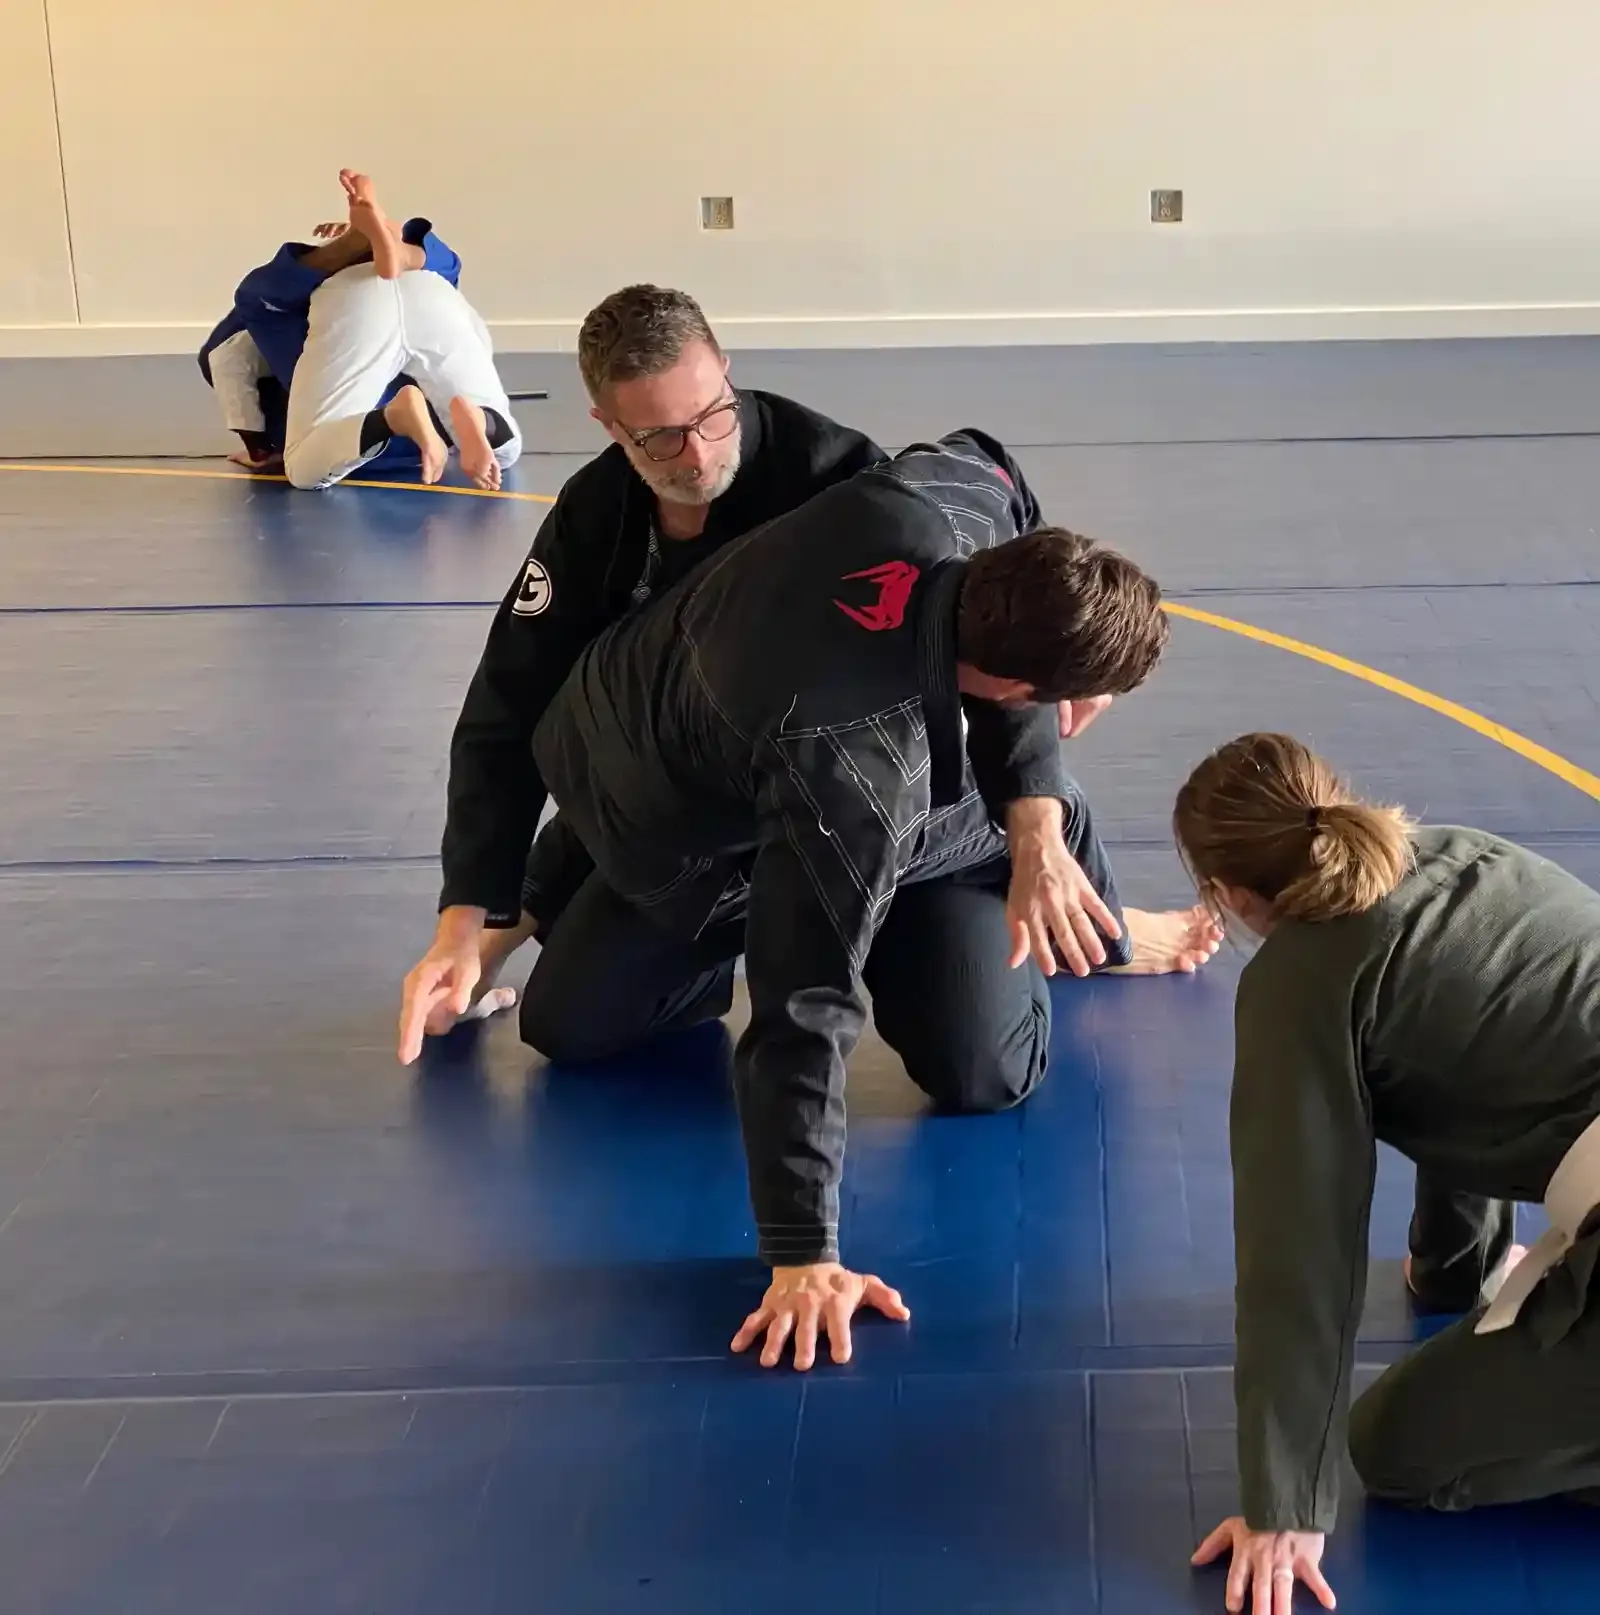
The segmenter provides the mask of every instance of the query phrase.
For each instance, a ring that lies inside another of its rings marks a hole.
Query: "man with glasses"
[[[415,1059],[425,1031],[443,1033],[460,1018],[511,1007],[516,994],[495,984],[509,956],[530,937],[544,937],[593,868],[586,852],[558,816],[534,839],[548,794],[530,749],[534,729],[581,652],[601,631],[670,588],[723,545],[887,456],[870,438],[780,396],[731,386],[726,358],[698,304],[683,292],[636,284],[612,294],[587,315],[579,334],[578,363],[594,416],[613,444],[566,482],[537,535],[529,557],[498,610],[456,726],[451,749],[439,924],[432,948],[407,980],[401,1030],[401,1058]]]
[[[582,1015],[558,965],[589,959],[595,987],[606,971],[626,970],[624,940],[638,935],[637,914],[597,876],[589,851],[558,814],[534,840],[548,792],[531,747],[535,729],[587,646],[606,630],[669,589],[732,540],[775,521],[889,457],[866,437],[778,396],[732,388],[726,360],[697,304],[681,293],[638,285],[614,294],[589,314],[580,333],[577,356],[594,415],[614,444],[567,482],[498,612],[452,739],[439,920],[432,946],[404,982],[398,1054],[408,1064],[420,1055],[425,1036],[514,1005],[516,994],[496,981],[508,957],[530,937],[545,945],[560,924],[559,960],[542,954],[521,1006],[521,1036],[542,1053],[570,1052],[583,1038],[544,1036],[555,1021]],[[1065,967],[1080,978],[1105,965],[1145,975],[1194,970],[1216,951],[1209,920],[1199,911],[1154,914],[1123,908],[1120,922],[1070,849],[1060,793],[1025,794],[1022,782],[1060,772],[1053,744],[1031,773],[1021,749],[1007,760],[1007,787],[988,806],[1004,826],[1010,872],[1006,909],[1013,971],[1031,958],[1046,977]],[[651,1019],[679,1027],[727,1014],[733,999],[733,962],[728,959]],[[1059,702],[1059,738],[1081,735],[1110,699]]]

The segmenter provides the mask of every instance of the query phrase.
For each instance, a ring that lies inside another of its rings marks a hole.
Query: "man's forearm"
[[[736,1086],[760,1259],[774,1267],[799,1266],[838,1259],[838,1205],[844,1143],[842,1074],[831,1071],[836,1056],[829,1041],[762,1033],[754,1024],[743,1040],[736,1062]],[[803,1016],[806,1006],[800,1001],[794,1008]]]
[[[535,832],[529,827],[524,834],[509,821],[511,815],[475,812],[476,803],[452,802],[441,847],[442,879],[438,903],[440,911],[474,908],[495,924],[513,924],[520,913],[524,876]],[[531,814],[516,813],[517,826],[536,826],[543,799]]]
[[[1056,708],[1041,706],[1015,711],[976,699],[963,703],[968,718],[966,747],[973,775],[991,815],[997,822],[1009,817],[1010,808],[1022,801],[1065,797],[1073,785],[1065,764]]]
[[[361,230],[349,227],[339,236],[315,246],[302,256],[301,261],[307,268],[330,274],[336,273],[372,257],[371,243]]]
[[[1054,796],[1021,797],[1006,806],[1005,827],[1008,840],[1015,844],[1031,838],[1061,838],[1064,832],[1065,810],[1061,799]]]
[[[453,905],[443,909],[438,916],[437,934],[441,936],[448,934],[458,937],[472,937],[483,930],[488,912],[482,907],[466,905]]]
[[[760,1257],[777,1268],[837,1260],[839,1200],[846,1140],[845,1063],[864,1026],[866,1013],[849,950],[842,946],[825,907],[819,903],[792,846],[780,841],[762,848],[754,871],[746,933],[746,972],[752,1015],[735,1057],[735,1085]]]
[[[506,722],[502,706],[475,680],[452,742],[444,834],[441,841],[442,881],[439,908],[479,906],[497,923],[512,924],[520,912],[522,886],[528,858],[548,796],[542,778],[521,734]]]

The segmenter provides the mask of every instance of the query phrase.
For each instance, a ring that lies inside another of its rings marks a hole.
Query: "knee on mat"
[[[297,489],[314,491],[325,484],[325,467],[312,458],[300,452],[297,445],[286,449],[283,458],[283,467],[286,480]]]
[[[930,1051],[926,1057],[906,1060],[908,1072],[941,1110],[957,1114],[990,1114],[1009,1110],[1027,1099],[1043,1079],[1045,1059],[1031,1053],[1027,1059],[974,1051]]]
[[[528,989],[524,994],[519,1009],[519,1032],[523,1042],[550,1061],[556,1063],[575,1063],[599,1059],[614,1051],[604,1038],[602,1028],[582,1026],[569,1008],[557,1001],[554,995]]]
[[[1371,1405],[1373,1399],[1368,1395],[1357,1399],[1351,1406],[1348,1424],[1348,1445],[1352,1464],[1367,1490],[1372,1490],[1371,1481],[1381,1474],[1383,1450],[1381,1425]]]
[[[1417,1474],[1403,1462],[1404,1435],[1397,1427],[1389,1398],[1382,1393],[1381,1383],[1353,1403],[1348,1422],[1348,1443],[1351,1462],[1368,1496],[1392,1503],[1422,1507],[1434,1501],[1427,1486],[1420,1484]]]

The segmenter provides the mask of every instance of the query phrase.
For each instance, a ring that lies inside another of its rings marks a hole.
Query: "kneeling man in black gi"
[[[1052,1012],[1045,972],[1008,915],[1007,808],[1046,802],[1091,893],[1074,908],[1103,916],[1105,968],[1192,969],[1220,940],[1204,911],[1145,916],[1128,926],[1086,802],[1063,765],[1057,703],[1086,701],[1091,712],[1147,679],[1168,641],[1158,587],[1128,559],[1059,528],[1040,526],[1038,506],[1010,455],[987,435],[969,429],[860,473],[729,545],[665,595],[604,631],[580,656],[533,737],[538,769],[595,869],[557,915],[539,912],[541,951],[523,1000],[523,1036],[552,1059],[594,1059],[729,1012],[735,960],[744,954],[752,1018],[736,1049],[734,1078],[761,1256],[774,1269],[770,1290],[733,1342],[742,1351],[765,1332],[764,1365],[775,1365],[792,1334],[796,1368],[812,1366],[820,1323],[839,1362],[850,1356],[850,1317],[863,1303],[899,1319],[909,1316],[897,1292],[841,1265],[836,1232],[844,1150],[846,1061],[865,1024],[864,984],[879,1033],[939,1107],[966,1112],[1000,1110],[1026,1099],[1046,1072]],[[469,993],[483,910],[445,908],[431,959],[408,979],[402,1022],[419,1044],[422,1018]]]

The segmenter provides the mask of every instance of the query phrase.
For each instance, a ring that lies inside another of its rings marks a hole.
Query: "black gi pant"
[[[970,1112],[1002,1110],[1025,1099],[1041,1081],[1048,1061],[1052,1009],[1046,979],[1032,958],[1016,970],[1008,968],[1011,943],[1005,915],[1010,863],[1002,854],[974,867],[910,877],[898,889],[862,970],[878,1034],[902,1059],[911,1078],[941,1109]],[[667,933],[608,887],[559,817],[541,834],[529,862],[523,908],[537,920],[542,949],[521,999],[520,1028],[523,1040],[553,1061],[602,1059],[730,1012],[736,963],[745,945],[743,916],[714,925],[694,940]],[[1066,845],[1122,926],[1124,921],[1110,863],[1081,796],[1067,805]],[[1106,945],[1108,963],[1125,963],[1132,953],[1125,935]]]

